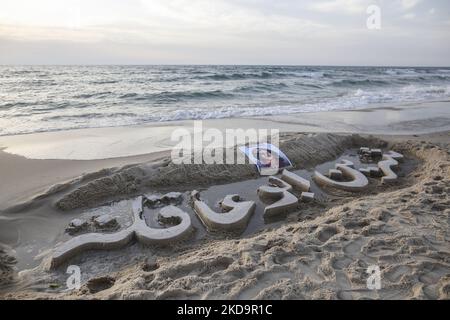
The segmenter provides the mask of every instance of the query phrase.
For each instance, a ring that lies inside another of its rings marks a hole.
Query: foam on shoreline
[[[446,101],[415,104],[393,104],[365,109],[342,111],[316,112],[273,116],[256,116],[245,118],[229,118],[204,120],[202,124],[204,129],[213,128],[223,132],[227,129],[277,129],[283,132],[314,132],[370,134],[391,134],[396,135],[433,133],[450,130],[450,102]],[[5,152],[34,159],[91,160],[133,156],[166,151],[170,150],[177,143],[170,140],[173,131],[179,128],[193,130],[194,121],[172,121],[139,125],[59,131],[0,137],[0,148],[4,148]]]

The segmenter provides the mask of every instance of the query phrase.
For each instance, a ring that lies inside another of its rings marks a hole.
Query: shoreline
[[[277,129],[281,132],[309,132],[313,133],[324,132],[340,134],[356,133],[361,134],[382,134],[401,135],[424,134],[450,130],[450,101],[437,101],[418,104],[410,103],[351,110],[339,110],[260,117],[215,119],[201,120],[204,128],[216,128],[223,132],[227,129],[247,128],[262,129]],[[180,128],[192,130],[195,119],[162,123],[152,123],[141,125],[80,129],[34,133],[8,136],[0,136],[0,150],[12,154],[23,156],[31,159],[54,160],[101,160],[134,156],[142,156],[157,152],[167,152],[176,144],[170,140],[171,133],[175,130]]]

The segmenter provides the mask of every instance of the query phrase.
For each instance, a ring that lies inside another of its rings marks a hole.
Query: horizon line
[[[183,64],[179,63],[167,64],[166,63],[160,64],[146,63],[142,64],[124,63],[114,63],[100,64],[92,63],[80,64],[78,63],[72,64],[6,64],[0,64],[1,67],[16,66],[25,66],[23,67],[32,66],[55,66],[55,67],[59,66],[63,67],[64,66],[130,66],[196,66],[200,67],[205,66],[243,66],[256,67],[260,66],[287,67],[359,67],[363,68],[365,67],[388,68],[450,68],[450,65],[446,66],[440,65],[351,65],[315,64],[247,64]]]

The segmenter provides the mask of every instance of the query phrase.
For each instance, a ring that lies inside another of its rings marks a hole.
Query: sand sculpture
[[[359,171],[368,177],[374,177],[372,178],[382,177],[382,183],[384,184],[391,183],[397,180],[398,178],[397,174],[392,170],[398,167],[399,162],[403,161],[404,157],[402,154],[392,151],[385,153],[380,156],[378,149],[360,148],[360,155],[364,155],[364,160],[368,161],[372,161],[376,158],[381,158],[382,160],[378,162],[378,166],[376,167],[361,168]]]
[[[310,181],[303,178],[285,169],[282,173],[281,177],[281,181],[282,180],[289,184],[295,189],[304,192],[309,192],[310,188]]]
[[[367,147],[361,147],[359,150],[358,154],[359,154],[361,160],[367,162],[371,162],[375,160],[378,160],[382,158],[382,150],[380,149],[371,149]]]
[[[132,202],[133,223],[130,227],[112,234],[90,233],[75,237],[56,248],[51,259],[51,268],[55,268],[72,257],[84,251],[97,249],[108,250],[121,248],[135,239],[144,245],[167,244],[185,238],[192,229],[192,223],[189,215],[172,204],[180,204],[182,200],[182,193],[169,193],[160,197],[154,196],[140,196]],[[382,155],[377,167],[362,168],[356,171],[353,161],[345,160],[335,165],[335,169],[330,169],[327,177],[315,170],[313,178],[319,185],[325,185],[348,191],[357,191],[364,190],[368,184],[368,177],[378,177],[382,175],[382,183],[388,183],[397,179],[397,174],[391,169],[398,166],[398,161],[403,161],[404,157],[399,153],[391,151]],[[268,185],[258,187],[257,194],[261,200],[274,200],[274,203],[265,207],[264,218],[270,218],[298,209],[299,199],[291,193],[294,189],[300,192],[300,201],[305,202],[314,201],[314,193],[310,192],[311,182],[285,169],[281,175],[281,179],[273,176],[269,177]],[[228,195],[219,203],[224,213],[218,213],[212,210],[205,202],[201,201],[199,192],[195,190],[191,192],[192,205],[195,212],[209,231],[223,230],[227,231],[245,228],[255,210],[256,205],[254,201],[242,201],[239,195]],[[169,227],[160,229],[149,227],[142,216],[144,205],[154,208],[167,205],[160,210],[158,220],[164,224],[173,224]],[[377,149],[361,148],[360,153],[371,162],[375,158],[380,158],[381,151]],[[344,179],[351,179],[351,181],[336,181]]]
[[[335,169],[330,169],[327,177],[316,171],[314,175],[314,179],[318,184],[330,186],[335,188],[353,192],[363,190],[367,187],[368,183],[367,177],[377,178],[378,177],[382,177],[382,183],[385,184],[393,182],[398,178],[397,174],[392,170],[398,166],[399,161],[403,161],[404,157],[402,154],[392,151],[383,154],[380,149],[371,149],[363,146],[359,151],[361,159],[367,162],[371,162],[377,159],[382,159],[378,163],[377,167],[372,166],[355,170],[354,165],[351,161],[345,160],[340,164],[336,164]],[[347,182],[339,181],[343,178],[352,179],[351,181]]]
[[[311,192],[310,191],[311,185],[310,181],[299,176],[298,175],[287,170],[283,170],[281,177],[281,181],[282,180],[293,187],[296,190],[301,192],[300,198],[301,202],[310,202],[314,200],[315,198],[315,194]]]
[[[388,156],[384,157],[383,155],[383,160],[378,163],[379,169],[383,172],[384,176],[382,178],[382,184],[391,183],[396,180],[397,180],[398,176],[397,175],[393,170],[394,167],[395,169],[398,165],[398,161],[397,161],[391,157]]]
[[[284,181],[275,177],[269,177],[269,186],[265,185],[258,188],[257,193],[260,199],[265,200],[276,200],[276,202],[270,205],[266,206],[264,213],[264,218],[271,218],[275,216],[289,212],[298,208],[298,198],[291,193],[292,189],[292,186]]]
[[[383,154],[382,161],[379,162],[378,165],[379,168],[384,175],[382,178],[382,184],[386,184],[391,183],[396,180],[398,179],[398,178],[397,174],[393,171],[393,168],[397,168],[400,160],[400,163],[405,158],[401,154],[396,152],[390,151],[390,152]]]
[[[341,172],[343,178],[351,179],[351,181],[337,181],[325,176],[316,170],[313,177],[313,179],[320,185],[330,186],[335,188],[353,192],[360,191],[364,190],[368,185],[368,180],[366,176],[358,170],[354,169],[354,163],[348,160],[343,160],[343,163],[337,164],[335,165],[335,169]],[[330,171],[329,176],[333,175]]]
[[[364,168],[360,168],[359,171],[367,177],[370,177],[375,178],[380,177],[383,175],[379,167],[371,166],[370,167]]]
[[[144,245],[161,244],[167,244],[182,239],[190,233],[192,226],[191,220],[189,215],[180,209],[171,205],[163,208],[159,213],[159,220],[164,223],[174,222],[179,224],[167,228],[161,229],[152,228],[148,226],[142,216],[143,208],[143,197],[141,196],[136,199],[132,202],[133,219],[133,223],[130,227],[115,233],[109,234],[91,233],[77,236],[57,247],[53,253],[51,260],[51,268],[55,268],[72,257],[84,251],[91,250],[109,250],[121,248],[135,239]]]
[[[150,208],[154,208],[163,207],[169,205],[177,205],[181,203],[183,199],[183,197],[182,193],[176,192],[170,192],[161,196],[153,195],[146,195],[144,196],[143,205],[148,207]]]
[[[315,194],[311,192],[302,192],[301,194],[300,201],[303,202],[310,202],[314,201],[315,198]]]
[[[223,213],[218,213],[214,211],[204,202],[197,197],[193,198],[193,203],[194,211],[209,231],[226,230],[226,231],[243,229],[246,227],[249,220],[255,209],[256,205],[254,201],[241,201],[239,195],[228,195],[220,202],[220,206],[226,211]]]

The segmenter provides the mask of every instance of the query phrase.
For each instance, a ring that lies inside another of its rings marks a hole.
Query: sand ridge
[[[204,164],[184,165],[177,165],[173,163],[168,158],[158,163],[146,163],[122,168],[97,179],[85,179],[81,181],[73,181],[63,185],[58,192],[71,188],[70,192],[64,193],[56,200],[55,205],[60,210],[72,210],[77,208],[98,206],[113,199],[124,198],[141,193],[146,190],[160,188],[177,188],[190,186],[203,187],[220,183],[226,183],[254,178],[258,176],[254,166],[250,164],[242,165],[219,164],[211,165]],[[347,148],[360,144],[369,143],[375,146],[383,145],[383,142],[374,138],[363,138],[357,135],[340,135],[319,133],[321,134],[285,134],[280,137],[280,145],[286,154],[297,168],[310,167],[335,158]],[[44,193],[41,197],[49,196]],[[234,152],[239,152],[236,147]]]

